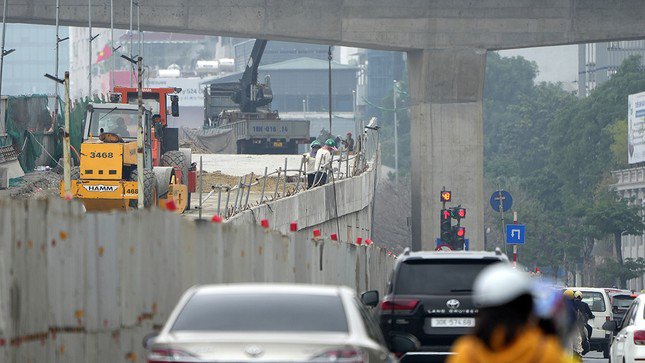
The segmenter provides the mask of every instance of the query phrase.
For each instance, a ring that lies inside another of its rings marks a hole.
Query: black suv
[[[417,339],[420,346],[416,351],[407,353],[403,358],[403,362],[418,361],[443,361],[457,338],[466,333],[474,326],[477,309],[472,300],[472,287],[475,279],[482,269],[494,263],[504,262],[508,263],[508,258],[498,250],[494,252],[473,251],[411,252],[406,249],[396,262],[388,284],[387,293],[376,310],[380,317],[380,325],[391,349],[393,340],[396,336],[411,335]]]

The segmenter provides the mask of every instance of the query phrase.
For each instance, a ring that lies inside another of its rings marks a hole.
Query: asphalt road
[[[601,352],[590,352],[583,357],[583,362],[596,363],[607,363],[608,359],[603,358]]]

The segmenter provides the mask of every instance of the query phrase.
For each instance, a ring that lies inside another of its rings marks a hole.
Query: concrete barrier
[[[312,236],[311,232],[315,229],[321,230],[322,236],[328,237],[335,232],[341,241],[354,242],[358,236],[365,240],[371,237],[372,212],[376,175],[374,163],[363,173],[354,177],[340,180],[334,183],[330,182],[322,186],[311,189],[304,193],[300,193],[250,208],[231,217],[227,222],[236,225],[259,224],[264,219],[268,220],[270,228],[287,234],[293,221],[297,223],[299,232],[304,232],[307,236]]]
[[[297,213],[301,231],[280,233],[252,225],[217,224],[188,221],[177,215],[157,210],[147,210],[128,213],[85,213],[79,203],[50,199],[46,200],[0,200],[0,362],[144,362],[141,340],[145,334],[161,326],[183,292],[194,284],[246,282],[288,282],[347,285],[360,291],[368,289],[384,290],[393,259],[382,249],[326,240],[311,240],[309,227],[325,223],[330,214],[306,207]],[[369,211],[369,195],[349,196],[356,187],[348,179],[345,186],[336,185],[336,193],[343,196],[353,208],[339,209],[348,216]],[[327,203],[330,185],[301,194]],[[296,202],[287,197],[280,208],[296,208]],[[282,229],[289,221],[281,221],[274,214],[271,220]],[[368,178],[354,181],[369,186]]]

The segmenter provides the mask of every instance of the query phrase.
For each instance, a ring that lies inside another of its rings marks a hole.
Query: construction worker
[[[352,138],[352,134],[351,132],[347,132],[347,136],[345,140],[343,141],[343,145],[344,145],[348,153],[352,153],[354,150],[354,139]]]
[[[453,355],[449,356],[447,363],[462,363],[471,362],[492,363],[531,362],[536,363],[559,362],[574,362],[573,357],[566,353],[557,338],[551,335],[547,335],[538,327],[533,310],[532,282],[527,274],[504,263],[498,263],[485,268],[476,279],[473,286],[473,299],[479,310],[473,333],[459,338],[452,347]]]
[[[315,169],[316,173],[314,180],[313,186],[317,186],[326,184],[327,180],[327,172],[331,165],[332,157],[332,153],[336,151],[336,143],[334,139],[328,138],[322,148],[316,153],[314,169]]]
[[[305,161],[305,169],[307,177],[307,187],[308,189],[312,187],[314,183],[314,179],[316,174],[315,163],[316,159],[316,155],[322,146],[316,139],[310,144],[311,150],[303,154],[303,158]]]
[[[116,126],[111,132],[118,135],[122,137],[130,137],[130,134],[127,128],[127,126],[123,117],[118,117],[116,120]]]

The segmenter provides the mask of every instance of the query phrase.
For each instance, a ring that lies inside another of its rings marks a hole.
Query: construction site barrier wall
[[[372,212],[376,179],[376,163],[372,162],[367,170],[359,175],[333,182],[287,197],[256,206],[233,215],[227,222],[235,225],[258,224],[264,219],[268,221],[271,228],[284,233],[288,232],[292,222],[297,222],[298,231],[311,236],[314,229],[320,230],[322,235],[326,237],[336,234],[341,241],[355,242],[358,237],[364,241],[371,237]]]
[[[145,362],[141,341],[144,335],[161,326],[184,291],[195,284],[250,282],[286,282],[347,285],[361,292],[370,289],[384,290],[393,259],[385,251],[372,246],[360,246],[323,239],[312,240],[308,231],[281,233],[253,225],[214,224],[206,221],[193,222],[171,213],[155,209],[123,213],[85,213],[80,203],[66,201],[55,198],[47,200],[0,200],[0,351],[0,362]],[[311,221],[321,221],[323,217],[312,212]]]

